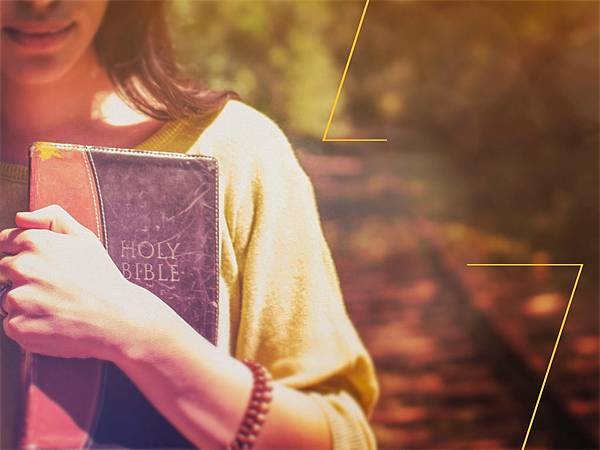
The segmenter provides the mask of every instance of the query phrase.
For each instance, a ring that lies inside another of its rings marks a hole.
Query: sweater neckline
[[[134,149],[146,149],[159,148],[168,145],[179,132],[188,125],[186,120],[178,121],[175,120],[166,122],[152,134],[137,145],[132,147]],[[15,163],[11,163],[0,160],[0,178],[20,183],[28,183],[29,169],[27,165]]]

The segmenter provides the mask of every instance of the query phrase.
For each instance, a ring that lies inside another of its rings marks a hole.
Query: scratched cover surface
[[[54,203],[59,204],[84,225],[94,231],[126,278],[151,291],[168,304],[194,328],[214,344],[217,339],[218,307],[218,168],[214,157],[61,144],[42,142],[33,144],[30,151],[30,210]],[[193,448],[191,444],[161,416],[124,374],[113,363],[90,359],[64,359],[28,354],[24,362],[26,400],[21,443],[22,448]]]

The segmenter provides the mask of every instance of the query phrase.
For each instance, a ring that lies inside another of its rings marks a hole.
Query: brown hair
[[[160,120],[170,120],[196,115],[209,114],[221,109],[230,98],[239,99],[239,95],[232,91],[217,91],[211,90],[196,81],[184,76],[175,59],[175,55],[167,27],[165,4],[164,0],[143,1],[137,0],[110,0],[102,23],[95,37],[95,45],[101,62],[107,71],[118,93],[135,108],[147,115]]]

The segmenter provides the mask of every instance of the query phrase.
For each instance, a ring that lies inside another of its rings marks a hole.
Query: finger
[[[0,284],[0,315],[5,318],[8,314],[8,313],[4,306],[4,303],[7,292],[9,291],[11,287],[11,283],[3,283],[5,284]]]
[[[12,316],[8,315],[3,319],[2,323],[5,335],[17,342],[19,335],[18,331],[20,322],[22,322],[23,318],[19,316]]]
[[[57,349],[55,344],[49,343],[47,337],[52,335],[55,331],[52,323],[45,319],[37,319],[18,314],[8,316],[4,319],[2,324],[6,335],[20,346],[23,350],[27,352],[68,357],[72,357],[62,348]]]
[[[16,228],[11,228],[0,231],[0,259],[4,256],[13,256],[23,251],[35,249],[39,243],[49,238],[49,230]]]
[[[22,286],[12,287],[2,296],[0,303],[1,309],[8,315],[12,315],[21,314],[27,317],[37,317],[46,315],[49,310],[43,303],[39,301],[40,295],[35,289],[27,285],[20,285]]]
[[[15,219],[16,227],[28,229],[45,229],[64,234],[75,234],[78,230],[78,223],[63,208],[56,204],[52,204],[42,208],[32,211],[17,212]]]
[[[7,255],[3,255],[0,259],[0,285],[3,286],[11,283],[11,278],[9,277],[10,271],[9,266],[10,262],[9,260],[14,256]]]
[[[17,212],[15,219],[16,225],[20,228],[29,228],[46,229],[64,234],[81,234],[86,228],[78,222],[66,211],[58,205],[54,204],[29,212]]]
[[[6,284],[8,285],[4,285],[3,291],[0,291],[0,310],[4,317],[5,316],[10,315],[11,311],[13,310],[12,297],[10,294],[11,284]]]
[[[29,275],[31,264],[27,255],[22,253],[18,255],[11,255],[0,258],[0,283],[4,284],[9,282],[13,288],[26,283],[30,280],[30,275]]]
[[[7,255],[13,255],[18,253],[23,250],[23,249],[19,242],[15,241],[18,236],[23,230],[19,228],[8,228],[0,231],[0,257]]]

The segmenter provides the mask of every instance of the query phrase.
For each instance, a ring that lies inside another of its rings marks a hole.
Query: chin
[[[66,60],[55,55],[38,55],[38,56],[21,59],[11,59],[9,64],[3,61],[2,66],[2,75],[7,78],[19,84],[34,85],[50,84],[64,77],[72,67],[75,61]]]

